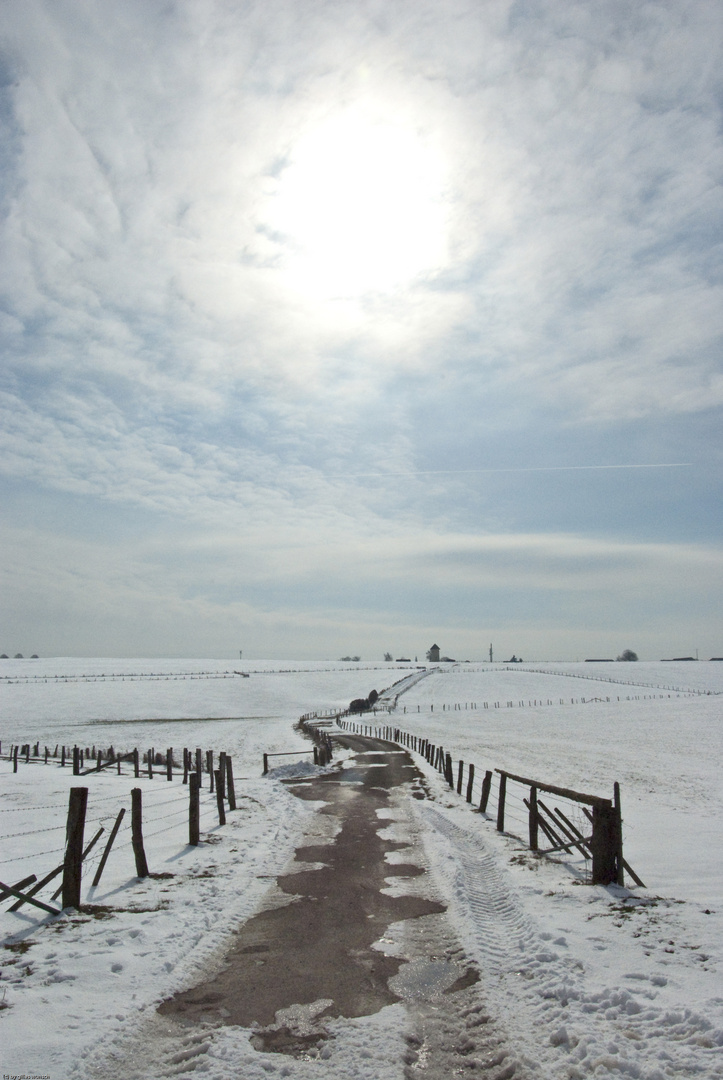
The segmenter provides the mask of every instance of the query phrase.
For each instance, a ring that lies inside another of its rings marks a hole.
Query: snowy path
[[[410,675],[398,681],[381,692],[377,700],[379,705],[389,705],[392,709],[396,708],[398,698],[403,694],[410,690],[416,685],[424,679],[436,673],[439,669],[433,667],[419,670],[414,672]]]
[[[413,808],[426,798],[424,779],[407,754],[380,741],[356,736],[337,737],[355,755],[342,770],[289,786],[298,797],[321,807],[286,873],[278,878],[261,911],[236,932],[222,962],[199,983],[165,1001],[142,1033],[88,1073],[109,1080],[146,1076],[181,1077],[202,1070],[205,1075],[251,1077],[260,1069],[301,1077],[312,1064],[315,1076],[334,1078],[369,1074],[356,1071],[365,1018],[385,1012],[399,1047],[394,1071],[372,1069],[373,1074],[443,1080],[461,1070],[491,1080],[528,1077],[485,1008],[478,967],[469,961],[438,898],[419,841],[420,819]],[[499,934],[508,930],[497,887],[488,913]],[[366,1059],[378,1053],[379,1023],[366,1031]]]

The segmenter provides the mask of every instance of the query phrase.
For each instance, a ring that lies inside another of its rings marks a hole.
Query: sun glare
[[[282,237],[286,253],[285,268],[296,288],[323,297],[359,297],[365,293],[389,291],[443,265],[446,259],[446,221],[443,195],[444,181],[442,161],[413,130],[388,123],[374,123],[350,114],[343,114],[308,133],[297,143],[279,177],[270,213],[272,228]]]

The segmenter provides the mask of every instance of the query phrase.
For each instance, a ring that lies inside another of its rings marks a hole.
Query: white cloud
[[[452,467],[459,453],[484,467],[491,448],[532,445],[543,412],[565,417],[568,459],[588,462],[589,435],[645,419],[653,458],[665,451],[668,417],[678,417],[694,443],[696,415],[720,406],[722,396],[720,235],[723,151],[720,121],[721,8],[711,2],[639,8],[546,0],[539,4],[376,4],[176,2],[162,7],[77,0],[7,0],[0,15],[11,78],[4,90],[13,115],[5,156],[1,334],[5,351],[1,471],[12,481],[86,500],[89,507],[125,507],[188,530],[235,566],[229,535],[243,536],[255,582],[352,583],[361,572],[411,590],[415,576],[431,575],[435,588],[566,590],[653,588],[653,582],[686,565],[700,594],[709,557],[669,547],[669,505],[651,506],[647,532],[659,545],[627,548],[546,525],[542,535],[515,536],[496,507],[480,498],[476,527],[463,489],[382,475],[416,470],[442,445]],[[714,510],[700,505],[700,532],[715,533]],[[394,171],[388,205],[380,181],[385,156]],[[190,580],[179,535],[177,590]]]

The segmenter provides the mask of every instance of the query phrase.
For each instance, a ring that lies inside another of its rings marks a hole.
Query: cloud
[[[328,610],[336,626],[345,602],[362,617],[366,604],[406,625],[441,596],[448,621],[486,590],[539,597],[557,591],[570,620],[584,618],[572,600],[607,589],[619,602],[685,570],[702,605],[719,525],[714,482],[659,479],[588,478],[566,488],[549,477],[495,477],[484,470],[713,460],[715,411],[721,407],[721,9],[713,3],[632,8],[616,3],[464,4],[250,3],[181,0],[162,6],[69,0],[6,0],[2,14],[2,266],[0,270],[2,473],[9,491],[23,485],[29,506],[65,498],[69,562],[93,563],[82,547],[84,529],[104,539],[122,510],[162,541],[157,553],[134,549],[129,558],[169,564],[165,600],[200,591],[193,552],[204,551],[254,611]],[[233,537],[244,547],[245,574],[238,573]],[[701,548],[678,548],[684,525]],[[681,601],[677,585],[665,585],[672,612]]]

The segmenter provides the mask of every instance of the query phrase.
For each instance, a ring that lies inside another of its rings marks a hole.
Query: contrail
[[[463,474],[474,475],[502,473],[522,473],[564,471],[644,469],[657,469],[691,467],[693,463],[646,463],[642,464],[598,465],[520,467],[505,467],[470,469],[409,470],[397,472],[379,472],[336,474],[347,478],[436,475],[459,475]]]

